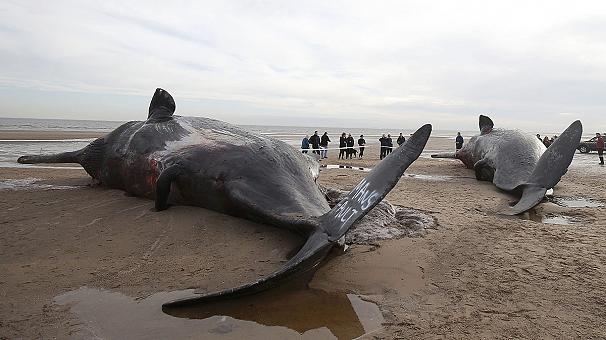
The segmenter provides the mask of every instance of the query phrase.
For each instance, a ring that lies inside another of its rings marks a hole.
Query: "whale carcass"
[[[198,206],[292,230],[305,236],[306,241],[296,255],[287,261],[283,268],[255,282],[218,292],[194,296],[165,304],[173,306],[240,296],[269,288],[294,275],[311,270],[320,262],[351,226],[382,200],[395,185],[407,167],[420,155],[431,133],[431,124],[424,125],[405,143],[375,167],[338,205],[331,209],[315,181],[319,168],[317,161],[279,140],[249,132],[233,125],[207,118],[173,116],[176,106],[171,94],[158,88],[151,101],[147,120],[126,123],[80,150],[50,155],[29,155],[18,158],[19,163],[79,163],[93,179],[102,185],[126,191],[130,194],[155,200],[155,208],[160,211],[172,204],[184,204]]]
[[[521,199],[512,207],[508,207],[501,213],[509,215],[519,214],[528,210],[537,205],[544,197],[547,191],[555,186],[566,172],[571,163],[582,134],[582,124],[578,120],[574,122],[547,149],[536,136],[517,130],[494,128],[494,123],[489,117],[480,115],[479,120],[480,134],[472,137],[466,145],[455,153],[433,154],[432,158],[455,158],[461,160],[468,168],[473,169],[478,180],[491,181],[500,189],[513,192],[521,193]]]

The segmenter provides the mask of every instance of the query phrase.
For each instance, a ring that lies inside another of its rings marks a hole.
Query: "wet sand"
[[[561,207],[551,202],[543,202],[534,213],[541,215],[566,215],[574,218],[576,224],[562,225],[540,223],[529,218],[503,217],[496,212],[514,199],[488,183],[476,181],[472,172],[457,161],[420,158],[406,173],[426,176],[404,177],[387,197],[392,203],[424,211],[437,219],[437,227],[421,237],[382,241],[374,246],[352,246],[343,254],[336,254],[320,268],[310,283],[310,287],[324,291],[358,294],[378,304],[384,316],[383,328],[366,336],[382,338],[606,338],[606,298],[606,208]],[[251,281],[277,269],[302,240],[289,232],[195,207],[175,206],[162,213],[151,212],[152,201],[124,195],[121,191],[88,186],[90,180],[82,169],[20,169],[0,168],[0,180],[38,178],[38,185],[28,189],[0,191],[0,338],[69,338],[112,337],[73,311],[70,304],[57,304],[56,297],[82,287],[97,288],[139,299],[159,293],[193,288],[200,291],[215,291]],[[586,169],[585,165],[572,167],[553,192],[558,197],[585,197],[606,203],[605,168]],[[349,191],[367,173],[348,169],[331,169],[320,172],[319,184]],[[322,163],[370,167],[378,161],[377,150],[369,149],[365,160],[337,160],[334,150]],[[237,334],[192,332],[192,338],[235,338]],[[431,140],[427,149],[446,149],[453,141],[437,138]],[[273,333],[249,333],[259,337],[292,337],[293,333]],[[326,337],[325,331],[309,338]],[[452,176],[447,180],[438,180],[436,176]]]

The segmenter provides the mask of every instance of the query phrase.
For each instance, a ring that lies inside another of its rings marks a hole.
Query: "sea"
[[[290,126],[254,125],[240,125],[240,127],[255,133],[272,137],[283,141],[299,149],[302,138],[307,135],[311,136],[316,129],[320,134],[327,132],[331,139],[333,145],[338,142],[339,135],[344,132],[352,135],[356,140],[363,134],[369,147],[377,143],[382,134],[391,134],[394,141],[401,132],[406,138],[417,129],[406,129],[387,128],[383,129],[366,128]],[[108,133],[125,122],[119,121],[84,120],[41,119],[27,118],[0,118],[0,130],[33,131],[53,131],[60,132],[67,131]],[[78,138],[74,139],[44,140],[0,140],[0,167],[31,167],[31,165],[17,164],[16,159],[20,156],[27,154],[54,153],[77,150],[91,142],[95,138]],[[443,138],[452,140],[453,146],[457,130],[434,130],[431,138]],[[460,131],[466,141],[478,131]],[[426,149],[421,157],[428,157],[431,153],[451,151]],[[587,155],[576,154],[574,159],[582,161]],[[592,135],[583,136],[583,140],[591,138]]]

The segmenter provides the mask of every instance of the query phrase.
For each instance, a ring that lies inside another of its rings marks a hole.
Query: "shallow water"
[[[603,207],[605,204],[601,201],[583,197],[554,197],[549,200],[558,205],[563,207],[580,208],[594,208]]]
[[[440,175],[416,174],[404,173],[403,177],[415,178],[416,179],[430,181],[444,181],[449,180],[455,178],[454,176]],[[358,171],[366,172],[370,172],[373,168],[367,167],[360,167],[347,165],[327,164],[321,164],[319,169],[326,169],[330,170],[335,169],[342,169]]]
[[[330,293],[320,290],[300,288],[285,286],[247,297],[197,306],[161,309],[161,303],[193,295],[193,290],[154,294],[142,299],[131,298],[120,293],[85,287],[61,295],[55,298],[55,303],[62,305],[69,305],[72,311],[81,319],[83,327],[80,331],[83,338],[89,337],[143,339],[186,338],[256,339],[289,339],[293,338],[320,339],[352,339],[380,328],[383,318],[376,304],[362,300],[358,295],[339,293]]]
[[[532,221],[546,224],[563,225],[570,225],[574,224],[578,222],[575,218],[569,216],[563,215],[549,214],[545,214],[545,215],[537,213],[535,209],[532,209],[520,215],[519,214],[519,218],[523,220],[532,220]]]

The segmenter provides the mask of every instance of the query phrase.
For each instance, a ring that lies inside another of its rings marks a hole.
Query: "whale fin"
[[[493,129],[494,125],[493,121],[487,116],[481,115],[479,117],[479,127],[482,135],[489,133]]]
[[[485,157],[475,163],[474,163],[473,167],[475,174],[477,180],[484,181],[491,181],[492,183],[495,173],[495,168],[491,164],[490,159]]]
[[[160,88],[157,88],[152,99],[150,103],[149,110],[148,118],[146,123],[154,123],[166,121],[172,119],[172,115],[173,115],[176,108],[175,102],[172,96],[166,91]]]
[[[540,202],[547,191],[555,186],[566,172],[573,159],[575,151],[579,144],[583,131],[581,122],[577,120],[570,125],[547,149],[542,155],[538,161],[527,183],[522,186],[523,190],[522,196],[520,200],[514,207],[506,209],[503,213],[509,215],[513,215],[521,213],[530,209]]]
[[[394,187],[406,169],[421,153],[431,133],[431,125],[427,124],[422,127],[401,146],[380,162],[339,204],[325,214],[319,217],[319,227],[312,233],[303,246],[281,269],[255,282],[222,291],[176,300],[163,304],[163,308],[167,308],[234,298],[259,292],[315,269],[338,240],[342,237],[352,224],[361,218],[385,197],[390,190]]]
[[[168,208],[168,200],[172,183],[182,172],[182,168],[178,165],[174,165],[163,170],[156,181],[156,188],[155,207],[156,211],[160,211],[164,210]]]

